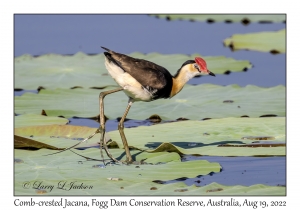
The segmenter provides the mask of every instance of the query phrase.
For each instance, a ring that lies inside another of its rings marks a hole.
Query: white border
[[[1,83],[2,101],[1,112],[4,135],[1,136],[2,144],[1,143],[2,150],[1,154],[2,166],[1,206],[8,207],[14,207],[13,187],[13,155],[12,151],[13,145],[12,141],[13,127],[13,13],[108,13],[112,14],[121,13],[183,13],[287,13],[287,97],[288,101],[287,106],[287,130],[288,160],[287,197],[251,197],[248,199],[263,200],[287,200],[289,209],[297,206],[299,181],[296,177],[299,173],[298,158],[297,154],[299,149],[298,145],[299,139],[299,113],[300,105],[298,100],[300,88],[297,84],[299,79],[299,42],[299,18],[298,5],[292,1],[276,1],[272,0],[262,1],[253,0],[249,1],[242,1],[238,0],[230,1],[215,0],[205,1],[177,1],[171,0],[163,1],[153,0],[145,2],[136,0],[132,1],[80,1],[79,3],[75,1],[61,1],[56,0],[46,1],[29,0],[25,1],[11,1],[3,0],[1,6],[1,51]],[[138,197],[138,199],[144,198],[148,200],[152,200],[161,199],[161,197]],[[36,200],[49,200],[54,197],[35,197]],[[194,200],[198,197],[182,197],[187,200]],[[89,201],[93,197],[81,197],[80,199]],[[116,199],[129,200],[129,197],[116,197]],[[69,197],[67,198],[76,200],[79,197]],[[206,196],[198,199],[208,200]],[[22,207],[22,209],[30,209],[33,207]],[[174,196],[167,199],[176,199]],[[21,197],[24,199],[29,199],[29,197]],[[244,199],[241,196],[236,199]],[[108,200],[108,197],[102,197]]]

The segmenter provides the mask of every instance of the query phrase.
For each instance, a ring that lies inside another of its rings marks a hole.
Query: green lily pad
[[[44,125],[59,124],[61,125],[66,124],[70,121],[68,119],[57,117],[46,116],[42,115],[30,114],[25,114],[23,115],[15,116],[15,120],[14,127],[23,127],[27,126]]]
[[[108,73],[104,64],[104,56],[102,53],[97,55],[88,55],[80,52],[71,56],[66,56],[54,54],[50,54],[34,57],[27,55],[20,56],[15,58],[14,66],[15,68],[15,79],[14,85],[15,89],[25,89],[30,90],[37,89],[41,86],[48,89],[61,88],[72,88],[76,87],[91,88],[103,88],[107,86],[115,86],[117,85]],[[174,75],[177,71],[186,60],[190,60],[201,55],[197,54],[190,55],[176,54],[167,55],[156,53],[145,54],[139,53],[132,53],[128,56],[149,60],[167,68]],[[236,72],[251,68],[252,66],[249,61],[241,60],[236,60],[222,56],[208,57],[203,57],[207,62],[208,68],[216,74],[223,74],[228,71]]]
[[[50,145],[33,140],[29,138],[22,137],[17,135],[14,135],[14,148],[17,149],[25,149],[23,148],[30,149],[39,149],[44,148],[56,150],[62,149],[64,148],[60,148],[54,147]]]
[[[44,144],[50,145],[56,148],[64,148],[69,147],[73,145],[93,134],[96,130],[95,128],[91,128],[84,126],[60,125],[45,125],[43,126],[31,126],[15,128],[14,133],[18,136],[32,140],[39,143]],[[87,142],[80,145],[79,147],[86,147],[97,146],[100,139],[100,134],[97,134]],[[26,147],[30,147],[38,149],[42,147],[36,147],[36,143],[32,142],[33,144]],[[31,144],[27,140],[26,144]],[[48,146],[47,148],[51,149]]]
[[[151,192],[150,188],[154,186],[161,186],[153,182],[155,180],[171,180],[182,177],[195,177],[199,175],[205,175],[211,172],[219,172],[221,167],[218,163],[211,163],[207,161],[191,161],[187,162],[173,161],[162,164],[154,165],[139,165],[139,168],[134,165],[109,165],[103,168],[97,166],[102,162],[94,161],[87,161],[81,157],[70,152],[66,152],[49,157],[44,155],[50,152],[50,150],[43,149],[36,151],[15,150],[15,157],[24,161],[15,165],[15,185],[15,195],[37,195],[36,189],[45,190],[47,195],[138,195],[142,192],[145,194]],[[99,158],[99,149],[89,149],[84,151],[79,151],[82,155]],[[56,187],[69,188],[72,181],[79,185],[81,184],[88,187],[85,189],[75,189],[67,190],[59,189]],[[169,195],[174,193],[174,190],[170,189],[164,192]],[[55,188],[51,189],[44,186],[54,185]],[[24,183],[31,183],[26,185],[29,187],[24,187]],[[167,156],[166,152],[161,155]]]
[[[95,133],[96,129],[83,126],[63,125],[48,125],[44,126],[31,126],[25,127],[15,128],[15,148],[27,148],[38,149],[43,148],[55,150],[60,149],[60,150],[74,145],[88,137],[92,134]],[[95,147],[99,148],[100,133],[97,133],[91,138],[87,141],[74,148],[86,148]],[[156,157],[158,155],[154,153],[151,154],[147,153],[145,154],[138,151],[138,155],[137,160],[142,160],[147,158],[147,163],[155,163],[159,162]],[[169,162],[169,161],[180,160],[180,156],[176,153],[166,153],[168,156],[160,155],[160,161]],[[122,149],[120,150],[112,150],[112,154],[116,156],[120,156],[125,151]],[[106,141],[110,140],[110,138],[107,134]],[[99,152],[95,158],[100,158]],[[55,151],[48,153],[50,154],[55,153]],[[160,151],[156,153],[161,154]]]
[[[259,51],[264,52],[270,52],[274,54],[281,53],[285,53],[286,51],[286,30],[285,29],[275,32],[263,32],[244,34],[236,34],[231,37],[224,40],[224,45],[230,47],[233,51],[242,49]]]
[[[102,162],[86,160],[70,152],[66,152],[49,157],[44,155],[52,151],[46,149],[42,149],[37,151],[15,150],[15,158],[20,158],[23,162],[15,164],[14,169],[14,195],[44,195],[48,196],[57,195],[63,196],[72,195],[170,195],[251,195],[285,195],[286,187],[277,187],[258,184],[247,187],[238,185],[236,186],[227,186],[214,183],[201,187],[191,186],[187,186],[184,182],[180,182],[169,184],[159,184],[152,181],[159,180],[165,181],[183,177],[193,178],[199,175],[205,175],[211,172],[220,172],[220,165],[217,163],[211,163],[205,160],[184,162],[176,161],[166,162],[165,164],[151,165],[128,165],[109,165],[105,168],[100,168]],[[98,157],[100,152],[96,149],[80,150],[80,154],[91,157]],[[166,153],[160,153],[161,157],[169,155]],[[113,154],[120,153],[116,148]],[[137,151],[133,151],[134,156]],[[148,153],[144,153],[145,157]]]
[[[101,167],[102,162],[91,160],[96,159],[101,160],[99,149],[92,148],[84,150],[76,151],[77,155],[69,151],[49,156],[44,156],[55,152],[44,148],[36,151],[15,150],[15,159],[19,161],[15,162],[14,195],[138,195],[255,195],[284,195],[285,187],[273,187],[262,185],[254,185],[249,187],[239,186],[225,186],[213,183],[204,187],[187,186],[183,183],[168,184],[162,185],[152,181],[158,180],[163,181],[173,180],[183,177],[193,178],[199,175],[205,175],[211,172],[220,172],[220,165],[216,163],[210,163],[206,161],[198,161],[180,162],[180,156],[177,152],[152,150],[147,151],[131,150],[133,156],[138,162],[146,158],[147,165],[119,165],[109,165],[105,168]],[[182,142],[185,138],[187,143],[194,140],[199,140],[198,136],[203,135],[200,141],[207,145],[201,145],[207,148],[211,145],[217,145],[221,139],[233,140],[230,143],[236,143],[235,139],[246,143],[254,136],[273,136],[272,141],[284,141],[284,119],[274,118],[244,119],[233,118],[227,119],[203,121],[187,121],[127,129],[125,131],[129,144],[132,148],[138,144],[145,148],[152,146],[164,139],[171,139],[173,144],[179,143],[183,147],[188,146]],[[24,136],[33,135],[37,141],[43,142],[48,138],[49,145],[69,146],[79,141],[70,140],[79,137],[84,138],[96,129],[79,126],[63,125],[47,125],[45,126],[38,126],[15,128],[15,133]],[[123,149],[110,149],[112,155],[119,159],[124,159],[125,154]],[[109,132],[113,140],[115,140],[121,145],[115,136],[118,132]],[[99,133],[90,140],[91,143],[99,140]],[[154,133],[146,133],[140,128],[146,128]],[[179,150],[188,152],[191,150],[178,147]],[[72,183],[79,187],[70,189]],[[205,136],[200,132],[205,129]],[[139,138],[133,139],[133,134]],[[51,135],[55,138],[47,137]],[[242,138],[246,136],[251,138]],[[155,141],[158,137],[159,141]]]
[[[135,128],[125,129],[125,133],[130,147],[142,151],[146,151],[150,153],[169,152],[174,152],[180,155],[200,155],[223,156],[273,156],[286,155],[285,146],[281,146],[285,143],[285,117],[273,117],[271,118],[229,118],[200,121],[185,121],[170,123],[160,124],[152,126],[142,126]],[[67,148],[79,142],[73,140],[82,140],[94,133],[96,129],[81,126],[61,125],[52,125],[50,126],[37,126],[18,128],[15,129],[15,134],[27,138],[31,135],[31,139],[46,144],[59,148]],[[249,136],[265,136],[272,137],[272,142],[266,147],[257,144],[253,138],[249,138]],[[109,132],[107,138],[111,138],[118,148],[124,148],[118,130]],[[76,147],[86,147],[97,146],[101,135],[97,134],[89,140],[89,143],[82,143]],[[234,146],[232,147],[225,146],[229,144]],[[140,160],[146,157],[139,156]],[[244,147],[249,144],[254,146]],[[157,155],[153,154],[152,159]],[[124,155],[119,157],[124,158]]]
[[[255,196],[262,195],[286,195],[286,187],[269,186],[260,184],[253,185],[248,187],[239,185],[233,186],[228,186],[219,184],[214,182],[208,185],[201,187],[191,186],[187,188],[179,184],[178,183],[178,188],[182,187],[187,189],[189,190],[185,193],[177,193],[177,195],[206,195],[208,196],[213,195],[217,196],[224,195],[251,195]],[[169,186],[172,187],[174,186]]]
[[[175,152],[179,154],[221,156],[277,156],[286,154],[286,147],[281,145],[275,145],[278,143],[285,143],[285,117],[273,117],[271,118],[233,118],[215,119],[203,121],[185,121],[170,123],[160,124],[148,127],[141,126],[136,128],[125,129],[125,134],[130,147],[151,152]],[[253,139],[244,138],[248,136],[271,136],[275,138],[271,141],[274,146],[263,147],[263,146],[256,147]],[[109,135],[122,149],[123,145],[118,131],[110,131]],[[254,146],[246,147],[238,147],[241,145],[247,145],[251,144]],[[219,146],[220,145],[237,145],[234,147]]]
[[[192,14],[160,14],[158,15],[151,15],[160,18],[165,18],[168,20],[182,20],[199,21],[203,22],[204,21],[211,22],[209,23],[216,22],[225,22],[229,23],[234,22],[240,22],[244,24],[248,24],[251,22],[259,22],[263,23],[268,22],[275,22],[277,23],[286,21],[286,15],[272,15],[268,14],[260,15],[230,14],[197,14],[198,15]]]
[[[171,99],[162,99],[151,102],[138,102],[134,103],[127,117],[133,119],[146,119],[155,114],[159,115],[163,120],[173,120],[179,118],[184,118],[196,120],[207,118],[239,117],[243,116],[254,117],[258,117],[266,115],[285,116],[285,101],[286,97],[285,92],[286,88],[283,86],[278,86],[269,88],[265,88],[249,85],[245,87],[241,87],[237,85],[221,86],[209,84],[203,84],[198,86],[186,85],[181,92]],[[102,90],[86,89],[76,89],[72,90],[68,89],[45,90],[41,90],[38,94],[28,93],[15,97],[15,113],[20,114],[25,114],[29,113],[36,114],[40,114],[43,109],[48,116],[62,116],[69,118],[74,116],[81,117],[97,117],[99,114],[99,101],[98,97],[100,92],[112,89],[111,87]],[[113,119],[122,116],[127,105],[128,99],[126,95],[122,92],[107,95],[104,102],[105,106],[105,114],[108,118]]]

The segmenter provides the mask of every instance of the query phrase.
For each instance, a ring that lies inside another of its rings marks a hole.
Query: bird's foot
[[[124,161],[125,164],[130,165],[143,165],[148,164],[144,161],[147,159],[143,159],[139,161],[133,161],[135,160],[127,161],[129,160]]]
[[[131,161],[127,160],[123,161],[115,159],[114,159],[110,161],[105,163],[105,165],[113,165],[111,164],[116,165],[146,165],[148,164],[144,161],[147,159],[143,159],[139,161],[129,160]]]

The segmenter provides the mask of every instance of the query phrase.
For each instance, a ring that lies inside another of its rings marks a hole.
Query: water
[[[140,52],[145,53],[158,52],[164,54],[172,54],[176,53],[187,54],[199,53],[204,56],[217,56],[222,55],[243,60],[250,60],[254,67],[247,72],[233,73],[229,75],[217,75],[217,77],[207,77],[195,78],[190,81],[189,84],[209,83],[222,85],[237,84],[244,86],[249,84],[267,87],[286,84],[286,54],[273,55],[268,53],[264,53],[252,51],[239,51],[233,52],[228,48],[223,46],[223,40],[231,36],[236,33],[249,33],[263,31],[276,31],[286,27],[285,23],[267,24],[252,23],[246,26],[239,23],[234,24],[218,23],[208,24],[204,22],[174,21],[169,21],[145,15],[15,15],[15,46],[14,55],[19,56],[23,54],[40,55],[48,53],[69,54],[74,54],[80,51],[87,53],[102,53],[103,51],[99,46],[105,46],[118,52],[125,53]]]
[[[70,125],[85,126],[97,128],[99,128],[99,122],[93,120],[81,118],[78,119],[74,118],[69,118],[70,123],[69,123]],[[124,122],[124,126],[125,128],[129,128],[141,126],[149,126],[154,124],[149,121],[150,120],[133,120],[129,119]],[[110,120],[108,120],[106,121],[105,128],[107,132],[112,131],[118,129],[118,120],[114,119]]]
[[[225,185],[239,185],[250,186],[256,184],[262,184],[274,186],[286,186],[286,157],[223,157],[203,156],[199,157],[191,156],[185,156],[185,161],[192,160],[206,160],[212,162],[218,162],[222,167],[222,171],[219,173],[213,173],[209,175],[199,177],[186,180],[185,182],[188,186],[194,184],[198,186],[202,186],[215,182]],[[170,181],[167,183],[175,182],[177,181]]]

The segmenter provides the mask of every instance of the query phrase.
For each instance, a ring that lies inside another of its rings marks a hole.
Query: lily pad
[[[25,114],[23,115],[15,116],[15,120],[14,127],[22,127],[38,125],[44,125],[59,124],[61,125],[66,124],[70,121],[69,120],[64,118],[58,117],[45,116],[41,115],[31,114]]]
[[[104,64],[104,54],[88,55],[80,52],[72,56],[68,56],[53,54],[48,54],[37,57],[33,57],[29,55],[20,56],[15,58],[14,66],[15,68],[15,81],[14,85],[15,89],[25,89],[30,90],[37,89],[41,86],[48,89],[61,88],[73,88],[77,87],[88,88],[103,88],[107,86],[115,86],[117,85],[108,73]],[[201,56],[198,54],[189,55],[177,54],[169,54],[171,55],[155,53],[146,54],[138,53],[132,53],[128,56],[149,60],[167,68],[174,75],[185,61],[193,59],[197,56]],[[241,60],[236,60],[222,56],[208,57],[204,56],[203,58],[207,61],[208,68],[216,74],[223,74],[228,71],[236,72],[251,68],[252,66],[249,61]]]
[[[276,139],[272,141],[275,144],[281,142],[285,143],[285,117],[278,117],[276,118],[233,118],[215,119],[203,121],[185,121],[170,123],[160,124],[148,127],[141,127],[125,129],[125,134],[130,147],[151,152],[175,152],[181,155],[185,154],[194,155],[227,156],[273,156],[286,155],[286,147],[281,145],[280,147],[256,147],[255,145],[252,147],[241,147],[239,146],[251,144],[253,140],[242,138],[245,136],[256,136],[260,135],[265,136],[272,136]],[[123,145],[118,131],[110,131],[109,135],[113,141],[115,141],[121,149]],[[219,146],[227,144],[236,145],[236,147]],[[208,134],[210,135],[204,135],[204,133]]]
[[[14,133],[18,136],[25,138],[29,138],[34,141],[44,144],[50,145],[56,148],[64,148],[69,147],[88,137],[96,131],[96,129],[83,126],[59,125],[46,125],[42,126],[31,126],[15,128]],[[87,142],[80,145],[80,148],[85,147],[97,146],[100,139],[100,134],[96,135]],[[33,141],[33,143],[30,147],[39,149],[41,147],[35,147],[36,144]],[[25,143],[30,145],[30,142]]]
[[[136,165],[108,165],[104,168],[96,167],[92,167],[99,161],[86,161],[81,157],[70,152],[66,152],[49,157],[44,155],[50,152],[50,150],[42,149],[37,151],[15,150],[15,157],[20,158],[25,162],[15,165],[15,195],[36,195],[36,190],[46,190],[46,195],[139,195],[142,191],[144,195],[152,190],[149,189],[154,186],[160,186],[152,181],[157,179],[164,180],[170,180],[182,177],[195,177],[199,175],[205,175],[211,172],[219,172],[221,167],[218,163],[211,163],[207,161],[191,161],[187,162],[173,161],[164,164],[152,165],[141,165],[137,168]],[[84,151],[79,152],[86,156],[99,157],[99,149],[89,149]],[[71,182],[77,185],[87,186],[81,188],[66,190],[71,187]],[[169,189],[165,194],[173,194],[175,189]],[[55,188],[51,189],[44,186],[54,185]],[[24,183],[29,183],[27,188],[24,187]],[[166,153],[161,154],[166,156]]]
[[[164,120],[174,120],[180,118],[185,118],[195,120],[210,118],[239,117],[244,116],[248,117],[273,116],[285,116],[286,111],[285,106],[286,97],[285,92],[286,88],[283,86],[278,86],[269,88],[265,88],[249,85],[245,87],[241,87],[237,85],[221,86],[209,84],[203,84],[198,86],[186,85],[180,93],[171,99],[162,99],[151,102],[138,102],[134,103],[127,117],[133,119],[146,119],[155,114],[159,115]],[[62,116],[69,118],[74,116],[81,117],[97,117],[99,114],[99,92],[106,91],[112,89],[111,87],[102,90],[86,89],[71,89],[41,90],[39,94],[27,93],[15,97],[15,113],[20,114],[39,114],[44,110],[47,116]],[[104,103],[105,105],[105,114],[108,118],[113,119],[122,116],[127,105],[128,98],[122,91],[106,96]],[[229,100],[233,103],[223,103]]]
[[[198,21],[202,21],[200,22],[206,21],[210,23],[215,22],[225,22],[229,23],[234,22],[240,22],[246,25],[250,23],[251,22],[258,22],[262,23],[271,22],[275,22],[277,23],[286,21],[286,15],[272,15],[268,14],[260,15],[230,14],[197,14],[198,15],[192,14],[160,14],[158,15],[151,15],[160,18],[165,18],[168,20],[183,20]]]
[[[224,156],[275,156],[286,155],[285,146],[273,147],[254,146],[252,147],[241,147],[247,145],[253,142],[253,140],[244,138],[244,136],[273,136],[272,144],[285,143],[285,118],[281,117],[274,118],[229,118],[200,121],[185,121],[170,123],[160,124],[152,126],[143,126],[125,129],[125,133],[130,147],[142,151],[146,151],[150,153],[169,152],[174,152],[180,155],[201,155]],[[87,127],[66,125],[61,126],[55,125],[49,126],[38,126],[19,128],[15,128],[15,134],[27,138],[31,135],[33,140],[56,147],[63,148],[71,146],[79,142],[74,139],[82,140],[95,132],[96,129]],[[119,149],[122,148],[123,144],[118,131],[112,131],[107,133]],[[89,140],[89,144],[84,143],[76,147],[86,147],[96,146],[101,134],[97,134]],[[231,145],[236,145],[236,147],[219,146],[228,144]],[[146,157],[139,156],[140,160]],[[124,158],[124,150],[123,155],[119,158]],[[152,159],[157,155],[153,154]]]
[[[274,54],[281,53],[285,53],[286,51],[286,30],[285,29],[275,32],[263,32],[244,34],[236,34],[231,37],[224,40],[224,45],[231,48],[233,51],[242,49],[259,51],[264,52],[270,52]]]
[[[201,187],[191,186],[188,188],[189,190],[187,193],[190,195],[208,195],[206,196],[213,195],[219,196],[222,195],[251,195],[255,196],[260,195],[286,195],[286,187],[269,186],[260,184],[258,184],[247,187],[239,185],[233,186],[228,186],[219,184],[214,182],[208,185]]]
[[[25,149],[23,148],[30,149],[39,149],[44,148],[56,150],[63,149],[61,148],[53,147],[53,146],[33,140],[29,138],[22,137],[17,135],[14,135],[14,148],[18,149]]]
[[[262,185],[260,184],[247,187],[243,186],[227,186],[214,183],[201,187],[192,186],[188,186],[183,182],[179,182],[171,184],[158,184],[152,181],[159,180],[172,180],[177,178],[186,177],[191,178],[200,175],[205,175],[211,172],[220,172],[220,165],[217,163],[211,163],[205,160],[184,162],[176,161],[166,162],[165,164],[153,165],[139,165],[139,168],[134,165],[112,165],[108,164],[105,168],[93,167],[96,164],[101,164],[101,162],[86,160],[70,152],[66,152],[49,157],[44,155],[52,151],[46,149],[42,149],[37,151],[15,150],[15,157],[23,159],[22,163],[15,164],[14,195],[40,195],[39,191],[43,191],[43,195],[58,195],[62,196],[71,195],[168,195],[265,195],[285,195],[286,187],[278,187]],[[100,152],[96,149],[90,149],[79,152],[83,155],[94,157],[98,157]],[[160,153],[166,157],[167,153]]]

